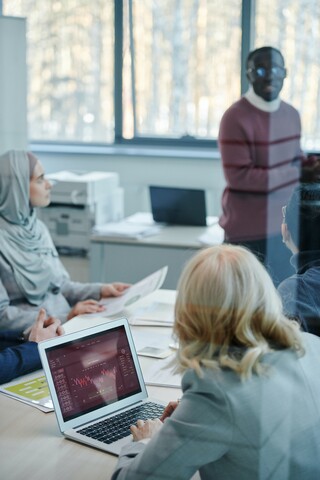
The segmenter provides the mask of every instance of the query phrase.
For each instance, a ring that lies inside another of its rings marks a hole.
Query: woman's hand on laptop
[[[62,326],[60,320],[54,317],[47,317],[45,309],[41,308],[39,312],[38,316],[35,322],[31,328],[28,338],[29,341],[38,342],[62,335],[64,334],[64,330]]]
[[[163,422],[166,418],[170,417],[179,404],[180,400],[176,400],[178,401],[171,401],[165,408],[161,417],[160,416],[160,421]]]
[[[131,286],[130,284],[118,282],[107,284],[102,285],[100,293],[101,294],[101,298],[116,297],[121,296],[126,289]]]
[[[145,421],[141,420],[138,420],[136,425],[132,425],[130,428],[133,438],[134,441],[139,441],[144,439],[151,438],[156,433],[160,430],[163,425],[163,423],[159,420],[161,419],[156,419],[150,420],[150,419]]]

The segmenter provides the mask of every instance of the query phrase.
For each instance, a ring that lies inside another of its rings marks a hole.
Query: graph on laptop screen
[[[120,326],[106,332],[102,332],[61,345],[54,346],[47,350],[47,357],[61,410],[64,420],[67,421],[135,394],[141,392],[139,381],[124,326]]]

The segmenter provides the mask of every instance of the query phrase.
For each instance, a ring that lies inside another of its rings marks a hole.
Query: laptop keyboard
[[[111,444],[120,439],[130,435],[130,426],[136,423],[138,419],[142,419],[142,420],[158,418],[163,414],[164,406],[151,402],[147,402],[143,404],[107,419],[96,423],[88,427],[78,430],[78,433],[97,440],[107,444]]]

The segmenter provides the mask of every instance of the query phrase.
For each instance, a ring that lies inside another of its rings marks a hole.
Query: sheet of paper
[[[141,306],[133,309],[132,313],[129,318],[129,323],[132,325],[138,325],[161,326],[173,326],[174,320],[174,305],[169,303],[155,301],[145,306]]]
[[[181,375],[173,372],[173,366],[170,365],[173,359],[172,355],[164,360],[157,360],[144,374],[145,383],[148,385],[167,386],[165,387],[181,388]]]
[[[135,302],[156,290],[161,287],[165,279],[167,273],[168,267],[166,266],[161,269],[146,277],[140,281],[128,288],[120,297],[103,299],[99,302],[106,307],[106,312],[101,312],[100,316],[109,316],[114,315],[122,311],[126,308],[131,306]],[[95,313],[94,315],[100,315]]]
[[[139,224],[122,221],[123,222],[109,223],[102,225],[95,226],[93,229],[93,234],[101,235],[118,238],[130,238],[137,239],[157,234],[161,230],[161,226],[156,224],[152,225]]]
[[[126,222],[141,225],[151,226],[158,225],[154,221],[151,213],[147,212],[138,212],[130,216],[125,219]]]
[[[0,392],[1,392],[16,399],[35,407],[45,412],[53,411],[53,406],[45,376],[44,377],[43,371],[39,371],[32,374],[28,375],[0,386]]]
[[[166,358],[172,355],[172,350],[170,350],[170,348],[165,349],[151,346],[146,346],[137,352],[138,355],[141,356],[151,357],[155,358],[162,359]]]
[[[211,227],[207,228],[207,230],[205,233],[198,237],[199,242],[205,245],[218,245],[223,243],[225,234],[223,229],[221,228],[219,224],[216,224]]]
[[[155,334],[148,329],[148,332],[144,329],[132,327],[131,330],[137,352],[145,347],[150,346],[163,349],[169,347],[169,345],[173,343],[172,332],[166,333],[167,334],[159,333]]]

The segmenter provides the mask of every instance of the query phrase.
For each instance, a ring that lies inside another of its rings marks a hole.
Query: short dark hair
[[[285,221],[287,225],[293,241],[299,250],[300,251],[320,250],[320,183],[312,183],[310,184],[302,184],[295,189],[287,205],[286,212]]]
[[[267,53],[275,52],[275,53],[279,54],[283,61],[283,64],[285,64],[284,58],[281,52],[277,48],[269,46],[264,46],[249,52],[246,63],[246,67],[248,70],[249,64],[249,62],[253,60],[253,57],[260,54]]]

